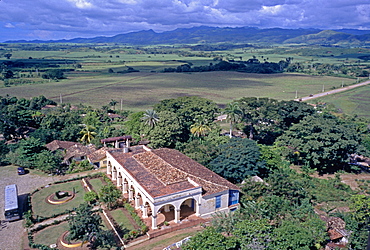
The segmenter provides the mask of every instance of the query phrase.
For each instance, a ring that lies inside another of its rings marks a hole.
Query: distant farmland
[[[210,99],[219,104],[224,104],[242,97],[264,97],[282,100],[293,100],[296,96],[296,90],[299,97],[321,92],[323,88],[327,90],[340,87],[342,83],[346,85],[355,83],[353,79],[324,76],[314,76],[299,74],[272,74],[268,75],[231,72],[210,72],[186,74],[182,73],[152,73],[108,74],[99,75],[80,72],[75,72],[70,75],[66,75],[68,79],[43,84],[25,85],[0,88],[0,95],[7,95],[28,98],[35,96],[43,95],[58,102],[61,94],[64,103],[89,105],[97,108],[107,104],[113,99],[118,101],[123,100],[123,108],[135,111],[144,110],[163,99],[174,98],[181,96],[198,96]]]
[[[356,115],[364,117],[370,118],[370,86],[367,85],[341,93],[324,97],[319,100],[329,103],[333,104],[338,108],[338,112],[347,114]]]

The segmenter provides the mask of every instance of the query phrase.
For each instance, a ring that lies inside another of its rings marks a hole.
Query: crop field
[[[181,96],[198,96],[210,99],[219,104],[224,104],[242,97],[265,97],[283,100],[295,99],[297,91],[298,97],[321,92],[323,88],[328,89],[340,87],[342,83],[349,85],[354,83],[354,79],[332,77],[312,76],[300,74],[275,74],[267,75],[230,72],[178,73],[143,73],[92,75],[82,72],[78,75],[76,71],[67,79],[56,82],[52,82],[41,84],[13,86],[9,88],[0,88],[1,95],[7,95],[28,98],[41,95],[59,102],[61,94],[64,103],[89,105],[93,107],[100,107],[109,103],[111,99],[123,100],[123,108],[136,111],[148,109],[154,104],[164,99],[175,98]]]
[[[370,85],[365,86],[350,90],[342,93],[338,93],[334,95],[328,96],[320,99],[324,102],[330,103],[334,105],[338,108],[338,112],[348,114],[356,115],[364,117],[370,118]]]
[[[221,105],[242,97],[264,97],[282,100],[290,100],[328,90],[355,83],[356,77],[341,78],[330,76],[317,76],[298,73],[268,74],[252,74],[226,71],[195,73],[158,73],[167,68],[175,68],[186,63],[195,66],[203,66],[218,63],[213,59],[216,57],[237,62],[255,58],[262,62],[267,61],[276,63],[287,58],[294,58],[293,62],[308,66],[315,63],[339,65],[346,64],[357,66],[361,64],[364,69],[370,68],[370,62],[359,58],[370,54],[369,49],[299,46],[289,45],[262,48],[256,47],[231,48],[227,50],[216,50],[199,51],[190,49],[191,45],[185,46],[153,46],[141,47],[117,45],[71,44],[9,44],[3,47],[11,50],[12,60],[26,64],[24,68],[14,68],[15,76],[10,87],[5,87],[0,80],[0,96],[8,95],[27,98],[42,95],[59,102],[61,96],[63,103],[83,104],[98,108],[108,104],[113,99],[122,102],[122,108],[126,110],[138,111],[148,109],[163,99],[174,98],[181,96],[198,96],[210,99]],[[368,92],[353,90],[352,92],[339,94],[325,98],[325,101],[332,103],[345,112],[356,113],[367,116],[367,108],[370,104],[367,100]],[[58,81],[42,79],[41,74],[52,67],[68,71],[64,74],[66,78]],[[130,67],[139,72],[124,74]],[[0,65],[8,59],[0,58]]]

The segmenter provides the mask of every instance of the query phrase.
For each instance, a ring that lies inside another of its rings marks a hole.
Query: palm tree
[[[84,129],[81,130],[80,133],[82,136],[80,140],[85,143],[88,144],[90,143],[93,138],[94,140],[94,138],[97,133],[93,131],[96,129],[96,128],[90,125],[85,125]]]
[[[111,99],[111,102],[110,100],[109,104],[113,109],[114,111],[116,104],[119,102],[113,99]]]
[[[241,119],[243,114],[237,102],[233,102],[228,104],[227,105],[223,113],[227,115],[226,119],[230,122],[230,135],[229,133],[230,138],[232,137],[232,133],[233,129],[235,123],[239,122]]]
[[[211,127],[208,125],[209,123],[205,118],[204,116],[197,116],[195,119],[195,123],[190,126],[190,132],[194,135],[198,137],[204,136],[208,133],[207,132],[211,131]]]
[[[159,118],[155,110],[146,110],[142,119],[145,123],[145,125],[147,125],[151,127],[152,128],[156,125],[159,120]]]

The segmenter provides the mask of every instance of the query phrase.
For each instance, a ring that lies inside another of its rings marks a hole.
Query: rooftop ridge
[[[176,167],[172,165],[166,161],[161,157],[154,152],[152,151],[153,155],[154,154],[164,162],[173,168],[187,175],[192,177],[193,178],[199,179],[210,184],[215,185],[226,188],[230,189],[230,187],[207,180],[200,177],[187,172]],[[200,186],[202,186],[194,180],[191,180],[195,182]],[[216,174],[215,172],[214,174]]]
[[[147,153],[152,153],[153,155],[152,151],[148,151],[144,152],[132,155],[132,158],[134,158],[136,162],[144,168],[148,170],[148,171],[152,173],[151,169],[147,167],[140,161],[136,158],[136,156],[141,155]],[[167,186],[167,184],[157,177],[158,176],[154,174],[155,178],[165,186]]]

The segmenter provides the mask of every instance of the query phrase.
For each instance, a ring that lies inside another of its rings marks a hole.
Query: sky
[[[45,40],[68,39],[79,37],[113,36],[118,34],[151,29],[157,32],[169,31],[178,28],[188,28],[196,26],[235,27],[245,26],[263,28],[304,28],[337,29],[345,28],[370,30],[370,0],[365,0],[0,0],[0,42],[11,40],[33,40],[38,39]]]

